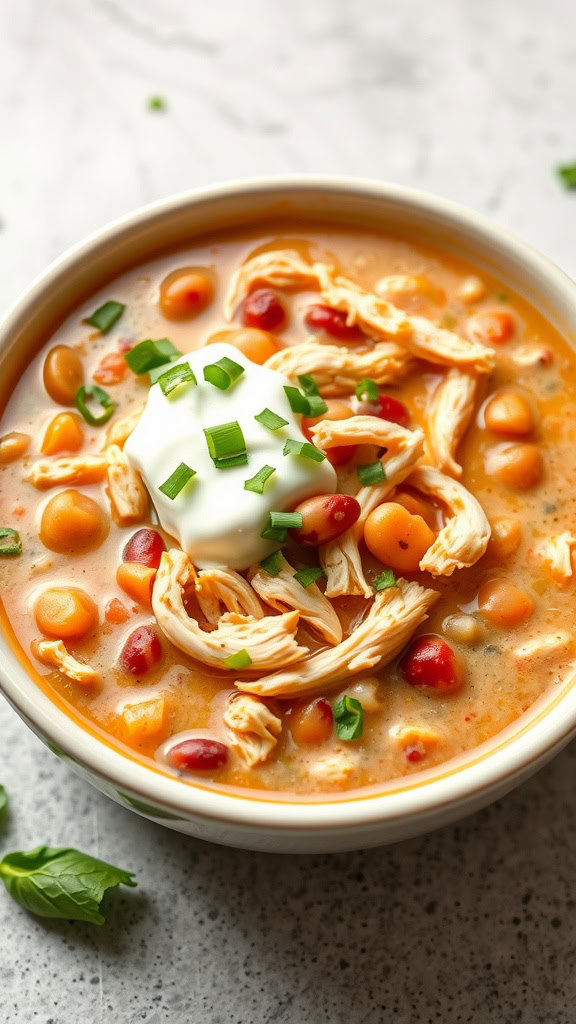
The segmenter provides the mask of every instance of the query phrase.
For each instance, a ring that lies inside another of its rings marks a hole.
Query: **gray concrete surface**
[[[0,5],[0,222],[0,304],[3,308],[49,259],[107,220],[151,199],[197,184],[255,173],[330,171],[388,178],[449,196],[493,216],[576,273],[576,199],[559,188],[552,167],[576,156],[576,7],[561,0],[390,2],[386,0],[291,0],[217,0],[209,6],[177,0],[21,0]],[[221,849],[175,835],[111,803],[70,774],[3,704],[0,708],[0,778],[10,789],[12,808],[0,849],[27,848],[42,842],[79,846],[136,871],[140,888],[117,893],[108,900],[109,923],[104,928],[34,920],[0,892],[0,1019],[3,1024],[249,1024],[351,1024],[469,1022],[572,1024],[576,1016],[574,745],[518,792],[458,826],[393,848],[329,857],[276,857]],[[149,113],[145,99],[157,92],[168,99],[166,113]]]

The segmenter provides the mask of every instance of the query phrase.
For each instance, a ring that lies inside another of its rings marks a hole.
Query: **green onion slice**
[[[269,516],[270,523],[268,524],[273,528],[282,528],[289,529],[294,528],[298,529],[302,528],[303,520],[302,513],[293,512],[289,513],[284,512],[270,511]]]
[[[196,475],[196,471],[191,468],[185,463],[181,463],[170,476],[159,488],[160,491],[172,500],[179,494],[192,477]]]
[[[326,459],[326,455],[322,450],[307,442],[302,442],[291,439],[287,439],[283,449],[283,456],[296,455],[320,463]]]
[[[285,386],[284,389],[293,412],[309,417],[315,417],[323,415],[327,410],[327,405],[319,395],[312,392],[307,394],[302,394],[299,389],[291,386]],[[309,375],[303,375],[298,380],[307,379]]]
[[[308,417],[316,417],[323,416],[325,412],[327,412],[328,407],[325,401],[318,395],[307,395],[308,409]]]
[[[0,555],[5,556],[12,556],[22,554],[22,543],[19,533],[14,529],[7,527],[0,527]]]
[[[298,380],[303,390],[306,395],[318,395],[319,393],[318,387],[313,377],[308,374],[298,375]]]
[[[333,711],[337,734],[339,739],[347,741],[358,739],[362,736],[363,728],[363,711],[362,704],[357,699],[353,698],[348,695],[344,695],[333,703]]]
[[[76,406],[86,422],[92,426],[101,426],[109,420],[113,413],[115,408],[115,404],[107,393],[102,389],[95,385],[90,385],[86,386],[81,386],[78,390],[75,397],[75,402]],[[94,415],[88,406],[88,401],[92,401],[100,405],[103,411],[100,416]]]
[[[285,528],[267,526],[262,532],[260,536],[264,539],[282,544],[285,544],[287,540],[287,529]]]
[[[381,591],[397,586],[397,581],[395,575],[392,569],[388,568],[382,571],[378,576],[373,579],[372,584],[374,591]]]
[[[262,412],[253,418],[271,431],[277,431],[282,427],[288,425],[288,421],[284,419],[266,407]]]
[[[275,468],[268,465],[265,465],[256,475],[244,482],[244,489],[259,494],[263,494],[265,485],[270,476],[276,472]]]
[[[380,483],[385,482],[387,478],[385,469],[382,462],[378,461],[367,465],[362,465],[357,467],[357,474],[362,485],[369,486]]]
[[[182,384],[189,383],[196,385],[197,381],[195,374],[189,364],[178,364],[161,373],[157,380],[164,395],[167,396]]]
[[[221,390],[227,390],[245,371],[244,367],[227,357],[223,357],[215,363],[206,365],[203,372],[205,380]]]
[[[246,444],[243,433],[238,421],[231,422],[204,428],[209,453],[217,468],[226,468],[247,463]]]
[[[296,572],[293,578],[305,588],[316,582],[317,580],[326,575],[325,571],[319,567],[306,567]]]
[[[243,649],[226,658],[223,663],[227,668],[239,670],[248,668],[252,664],[252,660],[247,650]]]
[[[567,189],[576,189],[576,162],[571,164],[557,167],[557,173],[559,178]]]
[[[133,373],[140,375],[173,361],[182,354],[172,343],[168,338],[154,340],[147,339],[140,342],[123,355]]]
[[[83,322],[97,328],[102,334],[106,334],[116,323],[122,315],[125,309],[125,304],[113,300],[109,300],[100,307],[89,317],[85,318]]]
[[[370,378],[364,378],[357,384],[355,392],[356,398],[360,400],[365,400],[373,402],[377,400],[379,395],[379,391],[378,386],[374,380]]]
[[[283,567],[284,559],[281,551],[278,550],[260,562],[260,567],[269,575],[274,577],[279,575]]]

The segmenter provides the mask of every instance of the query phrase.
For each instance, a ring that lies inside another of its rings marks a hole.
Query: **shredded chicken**
[[[301,620],[308,622],[312,628],[320,633],[329,644],[338,644],[342,638],[342,628],[335,610],[315,583],[305,588],[294,578],[294,570],[284,559],[281,571],[275,576],[270,575],[257,566],[252,569],[249,577],[252,586],[263,601],[278,611],[283,612],[289,609],[299,610]]]
[[[430,302],[438,304],[444,301],[445,297],[444,291],[423,274],[396,274],[380,278],[374,287],[376,294],[390,300],[405,301],[416,298],[424,299]]]
[[[548,347],[540,345],[524,345],[510,350],[509,357],[511,362],[517,366],[523,367],[544,366],[550,365],[554,359],[554,352]]]
[[[139,473],[131,466],[119,445],[109,444],[106,450],[106,455],[108,466],[108,489],[114,520],[121,525],[135,523],[145,519],[148,511],[148,494]]]
[[[322,786],[328,786],[341,787],[348,783],[359,766],[359,752],[348,749],[338,748],[331,753],[323,756],[312,763],[309,769],[310,776]]]
[[[282,729],[282,722],[259,698],[246,694],[237,694],[232,697],[224,714],[224,721],[228,728],[231,743],[248,766],[252,767],[267,760],[276,745]]]
[[[432,396],[427,413],[428,445],[434,464],[443,472],[458,478],[462,475],[462,468],[455,459],[456,450],[470,422],[474,408],[474,403],[477,381],[475,377],[453,368],[440,382]]]
[[[537,548],[535,552],[537,558],[545,567],[548,573],[555,582],[560,585],[566,584],[574,575],[573,554],[576,544],[576,537],[567,531],[561,534],[549,537],[546,541]]]
[[[200,607],[207,621],[216,625],[222,616],[222,605],[226,611],[251,616],[256,619],[262,618],[264,614],[260,603],[252,588],[241,575],[230,569],[214,568],[200,571],[195,582],[195,587]]]
[[[128,413],[121,417],[113,420],[108,427],[106,439],[106,446],[113,445],[123,448],[127,439],[136,426],[140,419],[144,408],[144,403],[138,405]]]
[[[573,647],[575,638],[572,634],[562,630],[558,630],[557,632],[543,635],[538,637],[519,646],[514,649],[513,654],[516,659],[522,662],[534,659],[543,659],[559,654],[560,652],[565,653]]]
[[[418,625],[426,619],[428,610],[440,595],[415,583],[400,579],[395,587],[377,593],[366,617],[347,638],[335,647],[312,655],[292,667],[250,682],[237,680],[235,684],[240,690],[266,697],[273,696],[284,698],[319,692],[335,687],[342,681],[360,672],[365,672],[392,660],[404,646]]]
[[[411,431],[399,425],[376,417],[358,416],[344,420],[336,421],[322,420],[312,430],[312,436],[318,446],[327,448],[362,443],[374,444],[387,449],[382,461],[386,472],[386,482],[361,488],[356,496],[361,508],[361,515],[353,528],[320,549],[321,562],[327,574],[326,596],[332,598],[339,596],[360,594],[368,597],[372,597],[372,589],[365,578],[358,546],[358,539],[362,527],[371,511],[384,501],[394,488],[406,478],[416,465],[423,452],[424,436],[420,428]]]
[[[70,654],[62,640],[51,641],[43,640],[36,640],[32,646],[33,652],[37,658],[46,664],[55,668],[70,679],[82,685],[91,686],[100,680],[100,675],[89,665],[79,661]]]
[[[373,345],[369,348],[350,348],[320,343],[312,337],[301,343],[291,346],[276,353],[266,362],[266,366],[293,380],[303,373],[312,375],[321,393],[327,397],[350,394],[361,379],[370,378],[381,386],[405,375],[413,362],[411,356],[400,346],[392,342],[384,342]]]
[[[251,258],[233,274],[225,304],[225,316],[229,321],[233,318],[239,305],[254,287],[265,285],[282,290],[303,290],[317,287],[318,283],[314,265],[311,265],[302,259],[295,250],[274,250],[261,253]]]
[[[154,585],[152,599],[152,607],[159,626],[171,642],[186,654],[209,666],[223,668],[225,659],[243,650],[249,651],[253,670],[275,669],[299,660],[308,653],[308,649],[298,644],[295,636],[300,614],[296,611],[284,614],[259,618],[228,612],[221,616],[217,628],[209,632],[202,630],[196,621],[187,614],[183,601],[184,588],[195,584],[195,571],[187,555],[177,548],[163,553]]]
[[[64,457],[51,460],[45,459],[38,460],[32,464],[26,478],[30,482],[37,488],[42,490],[64,484],[88,484],[98,482],[105,478],[107,467],[107,456],[103,453],[96,455],[88,455]]]
[[[483,510],[476,498],[461,484],[432,467],[420,466],[411,475],[408,482],[412,486],[426,494],[434,496],[447,506],[451,515],[420,562],[420,569],[436,575],[449,576],[457,569],[473,566],[485,552],[490,536],[490,526]]]

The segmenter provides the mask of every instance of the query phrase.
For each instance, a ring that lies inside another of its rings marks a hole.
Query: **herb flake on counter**
[[[570,164],[557,166],[556,171],[557,175],[564,186],[569,190],[576,189],[576,162]]]
[[[252,659],[246,649],[242,649],[224,660],[224,665],[230,669],[240,670],[249,668],[252,663]]]
[[[373,579],[372,584],[374,591],[378,592],[397,586],[397,582],[395,574],[392,569],[386,568],[377,576]]]
[[[268,479],[276,472],[275,468],[268,465],[265,465],[251,478],[244,482],[244,489],[259,494],[263,494],[265,485]]]
[[[83,322],[96,328],[103,334],[107,334],[120,318],[126,308],[125,304],[113,300],[109,300],[96,310],[91,316],[84,319]]]
[[[293,578],[304,588],[306,588],[315,583],[322,577],[326,576],[325,571],[319,567],[306,567],[299,570],[295,573]]]
[[[124,359],[132,371],[139,376],[143,374],[173,361],[182,354],[167,337],[162,339],[146,339],[140,342],[131,349],[124,353]]]
[[[196,475],[196,471],[191,468],[187,464],[182,462],[162,485],[158,489],[170,499],[174,500],[190,480]]]
[[[326,455],[322,450],[307,442],[302,442],[291,439],[287,439],[284,446],[283,451],[283,456],[295,455],[320,463],[326,459]]]
[[[282,427],[288,425],[288,422],[280,416],[266,407],[261,413],[254,416],[255,420],[271,431],[277,431]]]
[[[146,105],[148,110],[155,112],[162,112],[166,111],[167,107],[167,103],[164,97],[160,95],[153,95],[148,98]]]
[[[345,741],[349,741],[357,739],[362,736],[363,728],[363,711],[362,704],[356,699],[348,695],[344,695],[333,703],[333,709],[334,719],[338,738]]]
[[[86,422],[92,426],[101,426],[109,420],[115,410],[116,404],[104,390],[94,384],[93,385],[81,386],[78,390],[75,397],[75,403],[78,410]],[[89,407],[88,402],[93,402],[100,406],[103,411],[99,416],[94,414]]]
[[[100,910],[100,905],[107,890],[122,884],[132,887],[136,885],[133,874],[72,848],[53,848],[46,846],[40,846],[28,852],[18,851],[6,854],[0,862],[0,876],[8,892],[19,904],[32,913],[42,917],[70,920],[77,920],[99,925],[106,921]]]
[[[4,786],[0,784],[0,821],[5,813],[8,803],[8,798],[6,790]]]
[[[379,460],[375,462],[367,465],[361,465],[357,467],[357,474],[362,486],[370,486],[384,482],[387,478],[385,469],[383,465]]]
[[[0,527],[0,556],[15,556],[22,553],[22,542],[19,533],[15,530],[9,527]]]

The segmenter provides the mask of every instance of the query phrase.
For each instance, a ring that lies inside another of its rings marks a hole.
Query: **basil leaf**
[[[363,728],[363,709],[360,701],[346,694],[334,702],[333,711],[337,734],[339,739],[347,741],[358,739],[362,736]]]
[[[105,918],[99,911],[100,904],[106,891],[120,884],[135,886],[132,874],[72,848],[55,848],[41,846],[28,852],[17,851],[7,854],[0,862],[0,876],[8,892],[19,904],[32,913],[43,917],[83,921],[99,925],[104,924]]]
[[[6,810],[8,802],[8,799],[5,787],[0,784],[0,820],[1,820]]]

